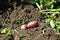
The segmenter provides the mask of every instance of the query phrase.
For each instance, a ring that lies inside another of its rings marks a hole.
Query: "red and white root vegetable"
[[[38,22],[36,21],[31,21],[33,22],[29,22],[27,25],[23,25],[22,24],[21,29],[24,30],[28,28],[33,28],[37,26],[38,24]]]
[[[21,30],[25,30],[27,27],[27,25],[22,25],[21,28]]]
[[[33,28],[37,26],[38,24],[38,22],[36,21],[32,21],[33,22],[29,22],[27,25],[27,28]]]

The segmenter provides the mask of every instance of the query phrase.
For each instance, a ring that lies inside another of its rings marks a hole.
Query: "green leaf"
[[[60,30],[60,26],[59,27],[58,25],[57,30]]]
[[[10,35],[14,32],[14,31],[7,28],[4,28],[1,32],[1,34],[5,34],[9,36]]]
[[[49,18],[51,17],[47,18],[46,17],[45,22],[48,23],[52,20],[53,20],[53,18]]]
[[[5,28],[1,31],[1,33],[5,33],[4,34],[8,32],[8,30],[9,29]]]

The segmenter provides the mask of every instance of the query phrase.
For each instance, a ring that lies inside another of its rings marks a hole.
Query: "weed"
[[[1,34],[5,34],[9,36],[13,33],[13,30],[10,30],[9,28],[5,28],[1,30],[0,33]]]
[[[7,25],[7,21],[6,23],[4,18],[2,18],[1,21],[2,26],[6,26]]]
[[[57,32],[58,33],[60,33],[60,6],[58,6],[54,9],[55,4],[58,2],[60,2],[59,0],[30,0],[31,5],[32,4],[36,4],[38,8],[41,13],[46,15],[45,23],[46,22],[48,24],[50,24],[51,28]],[[50,14],[50,15],[49,16],[49,14]]]
[[[20,40],[22,40],[23,37],[24,39],[24,37],[21,33],[19,36]]]
[[[56,4],[56,1],[54,0],[30,0],[30,2],[29,0],[30,4],[36,4],[37,6],[37,3],[42,10],[44,6],[45,7],[47,7],[44,9],[48,8],[49,9],[53,9],[54,5],[55,2]]]

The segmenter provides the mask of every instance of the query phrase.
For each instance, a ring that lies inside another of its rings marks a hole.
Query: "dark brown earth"
[[[19,6],[16,6],[16,4],[13,5],[13,9],[10,8],[7,8],[7,10],[2,10],[0,11],[0,29],[3,29],[3,28],[9,28],[15,30],[16,32],[14,32],[14,34],[11,35],[12,36],[2,35],[2,36],[0,36],[0,40],[60,40],[60,36],[56,35],[55,32],[50,27],[48,24],[46,24],[44,20],[45,20],[45,15],[44,15],[37,10],[36,9],[33,5],[29,5],[29,4],[21,3]],[[38,26],[36,28],[30,28],[30,29],[22,30],[20,29],[20,27],[22,24],[27,24],[28,22],[33,21],[35,20],[38,21]],[[23,34],[24,37],[21,39],[18,36],[17,34]],[[2,24],[2,21],[4,21],[6,23],[5,25]],[[43,34],[43,30],[46,29]],[[5,8],[4,8],[5,9]],[[7,24],[7,25],[6,24]]]

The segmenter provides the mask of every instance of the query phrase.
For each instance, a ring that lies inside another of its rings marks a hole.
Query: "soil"
[[[21,3],[19,6],[16,6],[16,3],[13,3],[13,8],[9,7],[7,9],[5,7],[3,7],[4,8],[4,10],[3,9],[0,10],[0,30],[2,30],[3,28],[9,28],[16,31],[16,32],[14,32],[14,34],[12,34],[11,36],[8,36],[4,34],[4,35],[0,36],[0,40],[60,40],[60,36],[55,34],[55,33],[48,24],[45,23],[45,15],[43,15],[42,13],[39,12],[39,10],[36,10],[36,8],[33,5],[30,5],[24,2]],[[34,21],[34,20],[38,21],[38,26],[36,28],[30,28],[30,29],[22,30],[20,28],[21,25],[29,23],[30,21]],[[24,37],[22,39],[18,37],[18,35],[17,34],[23,34]],[[5,22],[5,24],[1,22]],[[46,29],[44,30],[44,29]],[[23,1],[23,0],[22,0]],[[4,24],[4,25],[3,24]],[[16,33],[17,32],[17,33]]]

